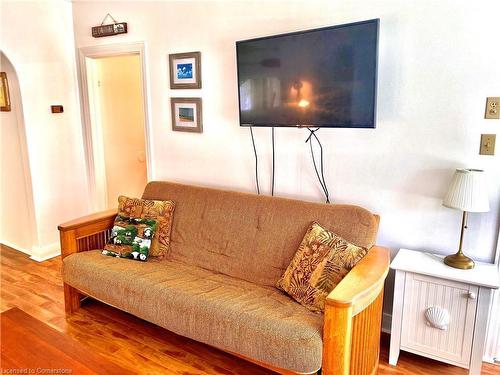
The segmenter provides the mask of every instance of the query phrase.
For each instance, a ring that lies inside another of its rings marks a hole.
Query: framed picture
[[[171,98],[172,128],[172,130],[177,131],[193,132],[202,133],[203,128],[202,125],[202,98]]]
[[[170,78],[170,89],[201,89],[201,52],[191,52],[188,53],[169,54]]]
[[[7,76],[5,72],[0,72],[0,111],[11,111],[10,99],[8,83]]]

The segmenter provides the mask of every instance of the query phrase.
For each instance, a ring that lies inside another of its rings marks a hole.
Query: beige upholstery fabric
[[[176,202],[176,210],[171,237],[170,259],[201,267],[262,285],[274,286],[289,264],[301,242],[311,222],[316,221],[322,223],[325,227],[354,244],[368,249],[374,244],[378,227],[378,217],[360,207],[349,205],[344,205],[313,203],[273,197],[219,190],[165,182],[152,182],[147,185],[142,198],[160,200],[172,200]]]
[[[89,251],[70,255],[63,260],[63,274],[64,282],[94,297],[181,335],[279,367],[298,372],[315,372],[321,365],[323,315],[312,313],[273,287],[260,286],[235,278],[175,261],[149,260],[143,263],[125,259],[102,256],[99,251]],[[200,246],[202,254],[208,251],[207,246],[231,237],[225,235],[222,227],[213,234],[218,234],[219,238]],[[186,241],[189,232],[177,227],[176,238]],[[181,198],[172,197],[182,207]],[[262,213],[263,220],[273,220]]]

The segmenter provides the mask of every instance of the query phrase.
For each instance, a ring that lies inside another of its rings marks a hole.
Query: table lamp
[[[461,232],[458,253],[444,257],[444,263],[449,266],[460,269],[470,269],[474,268],[474,261],[463,254],[462,250],[464,231],[467,227],[467,212],[485,212],[489,211],[489,204],[487,187],[485,182],[483,170],[473,169],[456,169],[448,191],[443,200],[443,204],[445,207],[463,210]]]

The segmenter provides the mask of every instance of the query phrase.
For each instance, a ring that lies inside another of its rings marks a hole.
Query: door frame
[[[147,179],[149,181],[153,180],[152,143],[152,127],[150,114],[151,110],[150,105],[149,79],[146,61],[146,46],[144,42],[132,42],[115,44],[99,45],[82,47],[77,49],[78,78],[80,97],[82,124],[82,130],[86,168],[88,191],[92,211],[98,211],[106,209],[105,191],[97,186],[97,179],[95,151],[92,129],[92,117],[90,109],[89,96],[89,91],[88,80],[88,73],[87,58],[92,59],[134,54],[139,55],[141,66],[144,116],[144,125]]]

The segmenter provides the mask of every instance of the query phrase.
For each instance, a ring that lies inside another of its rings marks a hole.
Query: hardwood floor
[[[2,345],[1,352],[2,373],[10,371],[6,369],[45,369],[56,368],[66,372],[94,375],[131,375],[135,373],[115,364],[96,352],[91,350],[85,345],[56,330],[19,309],[15,307],[1,313],[1,341]]]
[[[81,342],[116,364],[139,374],[175,374],[188,375],[221,374],[256,375],[273,374],[269,371],[218,350],[172,333],[159,327],[94,300],[87,300],[76,314],[66,320],[64,311],[63,288],[60,273],[61,261],[59,257],[40,263],[31,260],[24,254],[0,245],[1,271],[1,284],[0,311],[4,311],[13,307],[17,307],[39,320]],[[383,337],[380,363],[378,374],[387,375],[419,374],[424,375],[438,374],[443,375],[466,375],[468,371],[401,351],[398,367],[388,365],[388,337]],[[500,367],[484,363],[482,375],[500,375]]]

